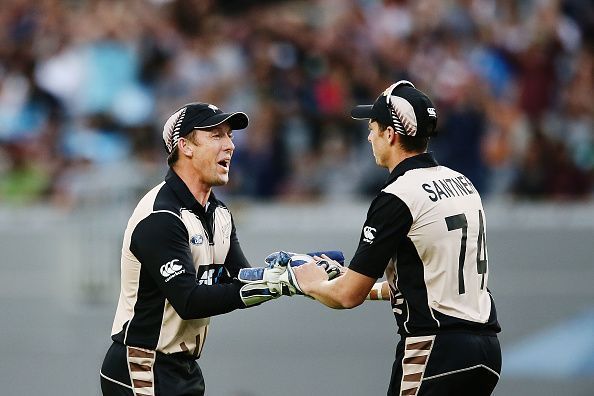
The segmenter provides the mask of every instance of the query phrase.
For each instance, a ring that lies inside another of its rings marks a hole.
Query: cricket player
[[[207,335],[211,316],[224,314],[239,308],[255,306],[284,294],[291,294],[281,283],[280,278],[287,275],[286,267],[292,260],[291,255],[274,253],[267,267],[250,268],[240,246],[231,212],[212,192],[212,188],[228,183],[230,164],[234,150],[233,131],[248,127],[248,116],[241,112],[225,113],[211,103],[192,103],[184,106],[171,115],[163,127],[163,138],[170,168],[164,181],[152,189],[140,200],[129,221],[125,231],[121,259],[121,291],[112,329],[112,344],[106,354],[100,373],[101,388],[104,396],[158,396],[205,395],[204,380],[198,363]]]
[[[367,299],[389,298],[398,326],[401,339],[397,346],[388,392],[388,396],[485,396],[491,394],[499,379],[501,368],[501,353],[497,335],[500,330],[493,299],[488,288],[489,269],[486,238],[486,217],[479,194],[468,177],[438,164],[427,148],[429,139],[436,134],[437,112],[431,100],[411,83],[403,80],[392,85],[379,96],[373,105],[356,106],[351,112],[352,118],[368,120],[370,142],[377,165],[388,169],[390,174],[383,187],[371,204],[361,234],[358,248],[345,274],[332,280],[313,262],[291,269],[295,288],[334,309],[354,308]],[[387,281],[382,283],[375,282],[385,274]]]

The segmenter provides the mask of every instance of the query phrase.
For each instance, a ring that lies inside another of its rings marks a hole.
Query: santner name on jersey
[[[439,180],[434,180],[428,183],[423,183],[422,187],[429,195],[429,199],[434,202],[444,198],[450,198],[478,193],[476,189],[468,178],[463,175],[456,176],[458,177],[447,178]]]

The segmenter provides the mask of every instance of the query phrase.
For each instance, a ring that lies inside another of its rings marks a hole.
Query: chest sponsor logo
[[[168,262],[160,267],[160,271],[161,275],[165,278],[165,282],[167,282],[176,276],[180,274],[185,273],[185,271],[182,266],[183,265],[177,264],[180,259],[175,259]]]
[[[190,240],[191,244],[196,245],[198,246],[203,244],[204,240],[204,238],[203,236],[199,234],[196,234],[192,236]]]
[[[223,266],[215,264],[211,266],[204,266],[199,269],[197,276],[199,285],[211,285],[221,283],[221,280],[226,276],[226,272]]]
[[[365,226],[363,230],[363,241],[371,244],[375,238],[376,228]]]

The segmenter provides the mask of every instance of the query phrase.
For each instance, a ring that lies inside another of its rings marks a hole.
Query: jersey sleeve
[[[240,269],[250,267],[249,263],[244,254],[241,248],[237,234],[235,224],[232,216],[232,228],[230,238],[230,245],[229,250],[224,263],[225,268],[227,269],[231,277],[233,278],[237,277]]]
[[[150,276],[182,319],[197,319],[222,314],[244,306],[239,293],[241,285],[238,281],[224,284],[199,285],[196,280],[196,273],[189,245],[189,234],[181,219],[171,213],[161,212],[156,212],[139,222],[131,236],[130,250],[141,263],[141,271],[147,271]]]
[[[382,277],[390,259],[394,256],[400,243],[406,236],[412,224],[412,215],[406,204],[395,195],[382,192],[372,203],[368,212],[366,220],[362,230],[358,247],[353,258],[350,263],[349,268],[359,273],[376,279]]]

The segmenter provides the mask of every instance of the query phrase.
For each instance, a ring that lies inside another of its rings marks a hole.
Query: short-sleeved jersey
[[[489,272],[486,238],[486,220],[480,196],[468,178],[453,170],[438,164],[430,153],[423,153],[402,161],[392,172],[386,184],[371,204],[361,235],[360,244],[349,266],[352,270],[377,279],[385,273],[391,292],[391,303],[401,334],[408,335],[434,334],[445,331],[470,331],[482,333],[497,333],[500,329],[492,296],[487,288]]]
[[[210,316],[243,307],[239,294],[239,284],[233,280],[240,268],[249,266],[240,248],[231,214],[225,205],[211,194],[206,208],[199,204],[179,177],[171,169],[164,182],[156,186],[142,198],[130,218],[124,236],[121,259],[121,291],[112,330],[112,340],[128,345],[159,351],[166,354],[179,353],[199,356],[207,334]]]

